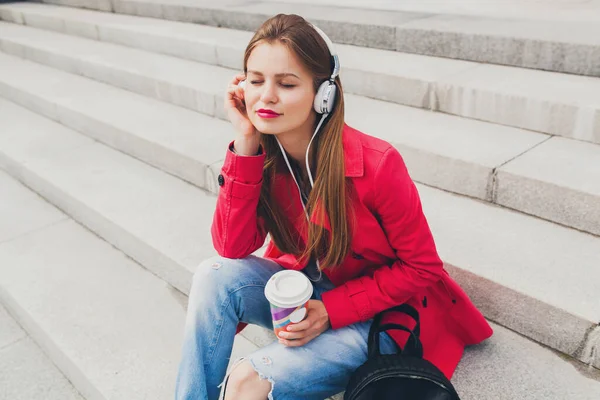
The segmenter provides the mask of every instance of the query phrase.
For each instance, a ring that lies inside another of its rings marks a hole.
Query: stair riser
[[[89,9],[93,10],[104,11],[109,12],[114,11],[113,6],[113,0],[41,0],[41,2],[51,4]]]
[[[437,111],[459,116],[556,135],[597,143],[600,143],[600,106],[586,107],[521,96],[507,95],[476,88],[471,88],[451,83],[440,82],[436,86],[435,92]]]
[[[600,198],[590,194],[523,177],[500,170],[496,180],[498,195],[494,201],[500,205],[517,210],[600,236]]]
[[[396,32],[397,39],[395,51],[487,63],[591,76],[600,76],[600,46],[550,41],[544,41],[515,37],[506,37],[489,35],[439,31],[432,29],[416,29],[408,27],[398,26]]]

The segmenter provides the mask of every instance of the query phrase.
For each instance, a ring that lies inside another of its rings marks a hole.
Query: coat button
[[[224,178],[222,174],[219,174],[218,177],[218,182],[219,186],[223,186],[225,182]]]

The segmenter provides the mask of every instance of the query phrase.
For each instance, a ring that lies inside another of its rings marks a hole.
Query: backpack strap
[[[373,324],[380,324],[384,314],[390,312],[400,312],[409,315],[416,323],[414,331],[417,336],[420,336],[420,319],[418,311],[412,306],[406,303],[400,305],[392,307],[383,311],[379,313],[375,316]]]
[[[413,307],[407,304],[403,304],[386,310],[376,315],[369,331],[368,346],[368,354],[369,358],[380,355],[379,334],[388,330],[395,329],[407,331],[410,335],[404,349],[400,349],[400,354],[422,358],[423,352],[422,344],[420,340],[420,321],[418,311]],[[412,330],[403,325],[390,323],[381,325],[381,321],[384,313],[389,311],[393,311],[402,312],[412,317],[416,323],[415,328]]]

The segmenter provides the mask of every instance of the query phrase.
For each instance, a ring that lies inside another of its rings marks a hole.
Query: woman
[[[323,399],[344,390],[352,371],[366,361],[368,332],[374,315],[403,302],[413,305],[421,314],[423,355],[450,378],[467,345],[478,343],[493,334],[491,328],[460,287],[448,276],[438,255],[415,186],[398,151],[387,142],[357,131],[344,123],[344,101],[337,59],[325,35],[298,15],[279,15],[267,20],[256,33],[245,51],[244,74],[234,77],[228,88],[224,106],[238,135],[229,147],[219,180],[220,189],[211,232],[219,256],[202,262],[195,274],[190,294],[182,358],[177,381],[176,399],[236,399]],[[269,304],[264,295],[265,284],[273,274],[284,269],[302,270],[313,282],[314,292],[306,319],[276,341],[235,362],[225,377],[235,335],[249,322],[272,329]],[[381,334],[381,352],[392,353],[405,344],[408,335],[400,330]],[[411,325],[404,315],[387,313],[383,321]],[[263,258],[251,255],[264,244],[267,233],[271,238]],[[245,79],[245,89],[238,84]]]

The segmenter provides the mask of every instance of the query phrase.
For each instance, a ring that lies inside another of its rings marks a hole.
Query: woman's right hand
[[[244,89],[238,86],[239,82],[245,79],[245,74],[237,74],[229,84],[225,96],[224,107],[230,121],[234,127],[238,135],[237,139],[240,139],[244,141],[256,142],[259,136],[258,132],[249,119],[247,113]]]

